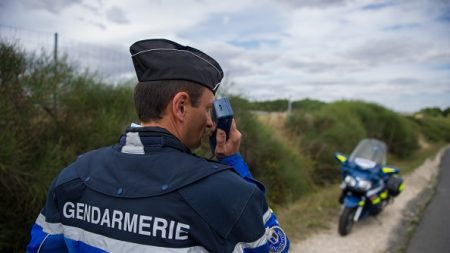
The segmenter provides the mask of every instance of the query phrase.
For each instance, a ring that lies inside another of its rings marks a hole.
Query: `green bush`
[[[266,185],[269,202],[272,206],[280,206],[309,192],[313,189],[313,184],[310,178],[310,172],[313,166],[311,160],[296,153],[275,137],[270,129],[259,121],[251,112],[254,104],[238,96],[230,97],[238,128],[242,134],[241,147],[240,151],[247,163],[254,177]],[[202,146],[196,153],[207,157],[211,155],[207,141],[204,141]]]
[[[423,108],[418,112],[428,116],[435,116],[433,117],[442,116],[446,116],[446,113],[449,111],[442,111],[440,108],[436,107],[432,107],[428,108]]]
[[[16,47],[0,42],[0,115],[0,141],[0,189],[2,193],[0,198],[2,205],[0,209],[0,252],[21,252],[29,239],[30,228],[45,200],[48,185],[54,176],[80,154],[90,149],[108,145],[116,142],[120,134],[129,122],[136,118],[131,102],[132,89],[128,86],[109,86],[96,80],[93,75],[78,73],[69,65],[63,61],[56,64],[45,56],[28,58]]]
[[[439,116],[436,117],[432,116],[425,116],[422,118],[415,118],[414,120],[419,126],[421,132],[429,141],[436,142],[450,142],[450,116],[445,117]]]
[[[289,100],[285,99],[276,99],[278,100],[252,102],[246,101],[249,109],[253,110],[262,111],[279,112],[283,112],[288,110]],[[325,103],[317,100],[307,99],[295,101],[291,101],[291,109],[296,110],[316,110],[321,108]]]
[[[409,120],[381,106],[374,104],[356,101],[339,101],[334,103],[323,105],[318,109],[306,111],[304,110],[296,110],[288,119],[286,123],[286,128],[291,132],[295,134],[300,141],[300,149],[311,157],[314,161],[314,172],[312,175],[315,183],[320,185],[335,182],[339,179],[339,175],[338,166],[333,157],[335,152],[340,152],[349,154],[360,140],[367,137],[379,139],[386,142],[391,152],[397,156],[403,158],[411,155],[414,150],[418,148],[417,137],[413,126]]]
[[[268,101],[254,102],[250,103],[250,106],[252,110],[266,111],[276,111],[278,112],[287,111],[289,102],[287,99],[280,99],[276,100]]]
[[[288,119],[285,126],[300,139],[300,150],[308,155],[314,162],[314,173],[311,175],[315,183],[321,185],[335,182],[339,177],[338,167],[334,159],[334,153],[338,151],[346,153],[350,152],[351,150],[366,133],[361,123],[358,121],[353,113],[332,105],[327,105],[315,112],[295,111]]]
[[[319,109],[327,103],[321,101],[310,99],[302,99],[304,100],[294,101],[292,104],[292,109],[297,110],[301,110],[308,111],[317,110]]]
[[[34,195],[44,196],[46,187],[40,187],[34,180],[34,161],[39,158],[35,149],[39,139],[33,134],[40,129],[34,129],[29,121],[37,111],[28,97],[26,89],[20,84],[21,77],[27,68],[27,61],[23,54],[13,47],[0,43],[0,130],[0,189],[2,193],[0,199],[2,206],[0,210],[0,252],[19,251],[23,246],[19,244],[24,242],[31,224],[31,217],[35,217],[37,205],[41,204],[42,197],[38,197]],[[19,229],[27,225],[27,230]]]
[[[249,166],[252,172],[253,176],[265,184],[268,189],[268,196],[270,204],[281,205],[311,191],[312,185],[309,178],[312,165],[309,160],[296,154],[275,138],[272,131],[258,121],[254,115],[247,111],[241,111],[236,117],[239,128],[243,135],[241,146],[241,152]],[[239,108],[239,104],[235,107]]]
[[[443,112],[443,116],[448,117],[450,113],[450,107],[448,107],[444,110],[443,110],[442,114]]]
[[[354,101],[343,101],[334,103],[337,106],[343,108],[356,114],[357,118],[363,125],[367,133],[367,137],[379,139],[387,143],[390,152],[401,158],[405,158],[412,154],[412,152],[418,148],[418,144],[417,135],[414,131],[413,126],[408,119],[400,115],[377,104]]]

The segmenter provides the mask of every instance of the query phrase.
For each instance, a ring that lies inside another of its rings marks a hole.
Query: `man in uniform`
[[[222,68],[214,59],[199,50],[162,39],[137,41],[130,48],[132,58],[139,82],[134,90],[134,102],[141,124],[132,124],[125,132],[116,145],[95,150],[79,156],[77,160],[62,171],[53,181],[49,190],[47,201],[31,231],[32,238],[27,248],[28,252],[288,252],[289,241],[268,205],[264,193],[264,186],[253,179],[239,152],[241,136],[234,121],[227,139],[224,131],[218,129],[216,138],[217,144],[215,151],[218,161],[211,161],[194,155],[191,151],[199,147],[205,129],[214,129],[215,125],[211,118],[211,110],[215,93],[223,76]]]

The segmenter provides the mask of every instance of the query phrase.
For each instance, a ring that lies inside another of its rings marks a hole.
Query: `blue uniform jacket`
[[[175,137],[161,128],[140,127],[127,129],[117,145],[92,151],[82,155],[73,163],[63,170],[52,182],[45,205],[32,228],[30,241],[27,248],[27,252],[270,252],[288,252],[289,241],[266,202],[263,185],[253,179],[245,163],[239,154],[224,158],[219,163],[195,156]]]

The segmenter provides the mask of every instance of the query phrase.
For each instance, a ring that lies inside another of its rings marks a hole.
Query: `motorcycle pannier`
[[[391,196],[395,196],[394,197],[399,195],[401,191],[400,187],[403,182],[403,179],[400,177],[390,177],[387,183],[387,188]]]

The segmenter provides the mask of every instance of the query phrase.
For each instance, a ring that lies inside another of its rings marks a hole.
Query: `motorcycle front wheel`
[[[338,230],[340,235],[344,236],[350,233],[353,225],[354,220],[353,220],[356,209],[357,208],[353,208],[345,207],[340,216]]]

